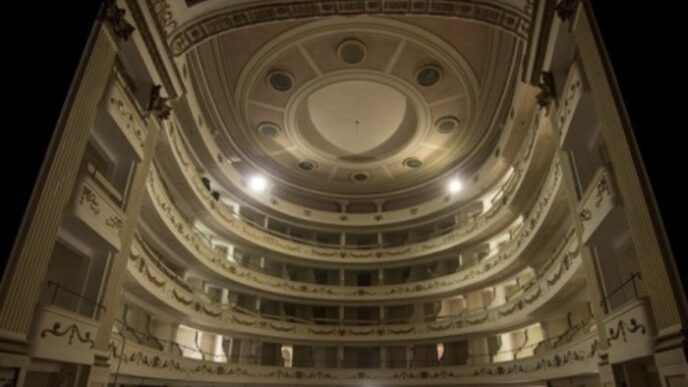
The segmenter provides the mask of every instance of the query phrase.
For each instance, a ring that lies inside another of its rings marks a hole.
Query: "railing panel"
[[[649,301],[645,298],[638,298],[613,312],[604,319],[604,326],[607,332],[607,340],[609,360],[612,363],[620,363],[628,360],[651,355],[654,353],[654,327],[652,323],[651,314],[649,307]]]
[[[119,252],[121,245],[120,235],[124,225],[124,215],[122,211],[108,196],[90,176],[83,176],[77,187],[73,208],[73,214]]]
[[[602,167],[596,173],[592,181],[580,202],[578,209],[578,215],[582,224],[582,239],[583,243],[587,242],[594,233],[597,228],[612,211],[617,204],[617,192],[613,180],[613,176],[609,167]]]
[[[30,342],[30,353],[32,358],[50,359],[65,362],[84,364],[93,364],[95,339],[99,326],[99,322],[74,313],[53,305],[40,305],[35,316]]]

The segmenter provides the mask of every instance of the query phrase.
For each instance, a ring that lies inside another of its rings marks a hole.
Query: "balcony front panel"
[[[230,305],[210,302],[191,291],[191,286],[184,287],[179,285],[180,279],[164,272],[137,249],[133,249],[127,267],[134,286],[144,287],[154,301],[159,301],[176,311],[187,316],[189,320],[207,330],[232,334],[267,337],[274,340],[300,342],[369,343],[403,341],[429,341],[481,332],[493,332],[524,324],[533,319],[532,315],[540,308],[557,297],[567,285],[578,287],[577,281],[570,281],[580,270],[581,262],[577,241],[572,237],[566,245],[555,253],[545,272],[523,293],[501,306],[483,311],[451,317],[440,321],[427,323],[369,326],[330,326],[288,322],[235,311]]]
[[[119,78],[115,78],[110,87],[105,98],[105,106],[107,111],[135,152],[139,159],[142,159],[147,131],[146,126],[134,104],[126,91],[124,86]]]
[[[652,320],[652,313],[647,298],[639,298],[628,303],[604,318],[604,326],[607,332],[608,357],[611,363],[619,363],[634,359],[652,355],[654,352],[654,326]]]
[[[30,335],[30,353],[32,357],[81,364],[93,364],[95,339],[99,328],[98,322],[62,308],[51,305],[38,305]]]
[[[204,206],[231,236],[233,241],[254,246],[262,247],[279,254],[304,260],[360,264],[404,261],[441,252],[467,242],[483,234],[488,226],[494,226],[493,220],[502,209],[507,210],[514,189],[518,184],[511,183],[504,199],[497,202],[489,211],[468,220],[446,234],[429,240],[400,247],[364,250],[318,247],[298,243],[272,235],[250,224],[241,218],[230,208],[220,201],[216,201],[206,189],[186,153],[180,152],[183,146],[178,139],[179,135],[170,130],[170,138],[181,168],[184,172],[186,181],[192,186],[195,193]],[[545,183],[545,195],[551,188],[555,193],[558,186],[560,170],[558,159],[551,167]],[[150,193],[155,197],[162,196],[159,191]],[[149,189],[155,189],[155,182],[149,184]]]
[[[559,130],[560,144],[563,145],[567,138],[572,121],[580,100],[584,93],[584,81],[582,71],[575,61],[571,66],[569,72],[564,88],[563,92],[558,104],[558,109],[556,113],[556,120]]]
[[[580,202],[578,210],[578,216],[581,221],[582,227],[582,236],[583,244],[587,242],[599,226],[618,204],[618,197],[610,167],[602,167],[596,173],[588,188]]]
[[[154,168],[151,172],[148,183],[149,194],[159,217],[178,243],[212,275],[226,278],[233,285],[245,289],[256,290],[274,297],[334,302],[376,303],[445,296],[483,285],[491,280],[496,275],[502,275],[524,261],[522,255],[536,236],[547,219],[560,186],[561,175],[559,166],[557,162],[552,168],[550,175],[529,215],[510,241],[501,247],[498,252],[480,262],[452,274],[428,280],[398,285],[389,285],[357,287],[322,285],[293,281],[264,274],[230,261],[209,246],[203,237],[198,235],[175,208],[164,189]]]
[[[84,175],[78,183],[75,197],[73,205],[73,214],[117,251],[121,249],[121,234],[124,224],[125,217],[121,209],[117,206],[91,177]]]
[[[484,385],[512,383],[518,380],[533,381],[593,374],[597,372],[599,345],[595,335],[588,335],[557,350],[512,361],[480,365],[468,365],[402,369],[361,369],[295,368],[211,362],[177,356],[137,344],[128,342],[124,346],[121,339],[115,336],[109,345],[112,357],[112,372],[122,376],[129,376],[138,381],[142,378],[161,380],[186,380],[195,382],[216,383],[224,385],[313,385],[317,386],[330,385],[342,386],[359,385],[362,381],[382,386],[442,385]]]

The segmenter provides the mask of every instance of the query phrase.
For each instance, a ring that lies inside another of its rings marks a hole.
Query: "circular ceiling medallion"
[[[429,64],[421,67],[416,73],[416,81],[420,86],[428,87],[434,85],[439,81],[442,76],[442,69],[438,66],[433,64]]]
[[[350,175],[351,180],[355,182],[363,182],[369,180],[370,176],[368,173],[364,172],[355,172]]]
[[[422,166],[423,162],[419,159],[415,157],[411,157],[406,159],[402,163],[405,167],[413,169],[419,168]]]
[[[366,47],[361,41],[354,39],[348,39],[341,42],[337,48],[337,53],[339,58],[344,62],[348,64],[357,64],[361,62],[365,58],[366,54]]]
[[[301,161],[297,164],[298,168],[304,171],[309,172],[313,171],[317,169],[317,165],[314,161],[304,160],[306,161]]]
[[[268,137],[277,137],[280,131],[279,127],[277,124],[270,122],[264,122],[259,125],[258,129],[261,134]]]
[[[451,116],[441,117],[436,123],[437,130],[441,133],[446,134],[450,133],[458,129],[459,123],[458,118]]]
[[[272,88],[278,91],[285,92],[289,90],[293,87],[293,80],[292,76],[288,73],[283,71],[271,71],[268,76],[268,82]]]

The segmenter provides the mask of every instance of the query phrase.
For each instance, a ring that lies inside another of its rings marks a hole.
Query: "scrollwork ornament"
[[[69,333],[68,341],[68,345],[72,345],[73,341],[75,337],[82,343],[88,344],[91,349],[95,346],[95,341],[91,339],[91,335],[90,332],[85,332],[83,336],[77,324],[72,324],[67,327],[63,330],[60,330],[62,326],[60,322],[55,322],[51,328],[42,330],[40,334],[41,338],[45,338],[49,334],[57,337],[61,337]]]
[[[123,41],[127,41],[136,28],[126,21],[124,17],[127,11],[116,6],[116,0],[105,0],[103,11],[101,17],[108,22],[116,36]]]

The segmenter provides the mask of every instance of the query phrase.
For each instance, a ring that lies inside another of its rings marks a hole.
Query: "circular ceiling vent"
[[[460,122],[456,117],[451,116],[447,116],[439,119],[436,123],[436,128],[440,133],[447,134],[457,130]]]
[[[405,159],[402,164],[407,168],[416,169],[421,167],[423,163],[421,160],[415,157],[411,157],[406,159]]]
[[[416,81],[420,86],[428,87],[436,84],[440,79],[442,75],[442,71],[441,67],[433,64],[429,64],[421,67],[416,73]]]
[[[317,165],[315,162],[308,160],[304,160],[306,161],[301,161],[297,164],[298,168],[304,171],[309,172],[313,171],[317,169]]]
[[[290,90],[293,86],[293,80],[292,76],[288,73],[283,71],[271,71],[268,76],[268,82],[272,88],[278,91],[284,92]]]
[[[265,123],[261,123],[258,127],[259,132],[263,135],[267,137],[276,137],[279,135],[280,129],[278,125],[274,123],[270,122],[263,122]]]
[[[357,182],[362,182],[366,181],[370,179],[370,175],[368,173],[364,172],[353,172],[350,177],[352,181]]]
[[[344,62],[351,65],[360,63],[365,58],[366,54],[366,47],[361,41],[354,39],[348,39],[341,42],[338,47],[337,50],[338,57]]]

